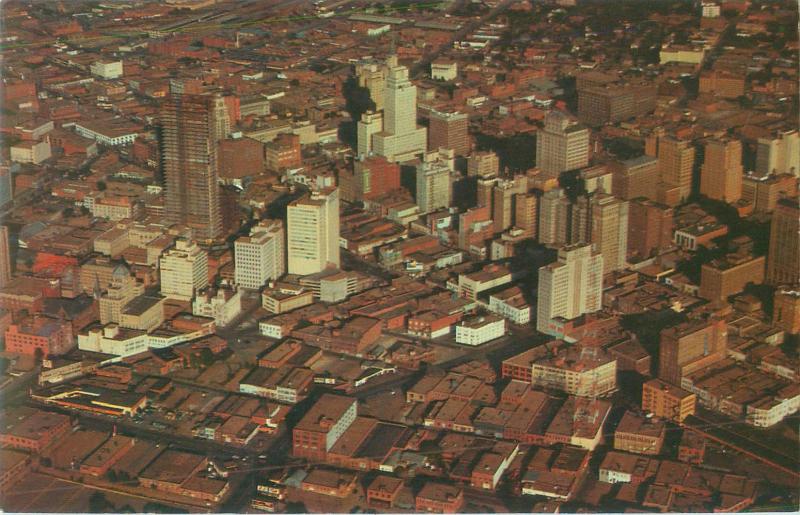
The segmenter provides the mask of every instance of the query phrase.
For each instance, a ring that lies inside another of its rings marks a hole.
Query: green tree
[[[107,189],[107,185],[104,181],[100,180],[102,181],[98,181],[96,185],[98,190],[100,191],[104,191]]]
[[[107,499],[105,494],[100,491],[96,491],[89,497],[89,512],[94,513],[102,513],[110,511],[113,511],[114,507]]]

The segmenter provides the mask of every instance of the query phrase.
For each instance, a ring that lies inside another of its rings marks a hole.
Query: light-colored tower
[[[545,117],[545,127],[537,133],[536,154],[536,164],[545,176],[556,178],[563,172],[588,166],[589,160],[589,142],[590,130],[560,111],[550,111]]]
[[[569,201],[565,194],[563,189],[555,188],[544,193],[540,199],[539,224],[539,242],[550,247],[559,247],[567,242],[568,230],[568,222],[570,207]]]
[[[581,244],[560,248],[557,261],[539,269],[537,330],[547,334],[557,334],[555,319],[571,320],[583,314],[598,311],[602,306],[603,257],[598,253],[593,252],[590,245]]]
[[[712,199],[733,203],[741,198],[742,191],[743,167],[741,162],[742,154],[742,146],[740,140],[712,139],[707,142],[705,146],[704,160],[701,171],[700,193]]]
[[[277,279],[285,273],[284,239],[283,222],[276,220],[264,220],[252,228],[249,236],[238,238],[235,243],[235,281],[237,285],[249,289],[260,289],[267,281]]]
[[[481,152],[476,152],[469,156],[468,161],[468,176],[474,176],[488,178],[497,176],[499,172],[499,159],[496,153],[492,151],[485,151]]]
[[[685,200],[691,194],[692,172],[695,156],[695,150],[689,141],[681,140],[671,136],[667,136],[658,139],[658,154],[661,183],[678,189],[678,196],[681,201]]]
[[[0,288],[4,287],[11,281],[11,258],[8,227],[6,226],[0,226]]]
[[[218,239],[223,233],[220,201],[220,190],[218,182],[217,137],[220,129],[217,120],[220,112],[224,112],[224,102],[221,110],[219,104],[223,102],[221,97],[212,95],[184,94],[180,88],[173,86],[172,93],[161,114],[161,145],[165,190],[165,214],[168,222],[186,225],[194,230],[195,238],[207,240]]]
[[[786,131],[780,131],[774,136],[770,138],[758,138],[755,169],[760,175],[788,173],[800,177],[800,132],[794,129]]]
[[[184,300],[191,300],[196,292],[209,284],[208,271],[208,254],[195,243],[184,239],[178,239],[174,247],[162,255],[160,259],[160,270],[161,292],[166,297]]]
[[[451,170],[447,163],[441,160],[434,160],[420,162],[416,168],[416,202],[422,214],[449,207],[451,202],[452,196]]]
[[[292,202],[287,209],[287,246],[288,272],[292,274],[307,275],[320,272],[329,267],[340,267],[339,235],[340,231],[339,210],[339,188],[328,188]]]
[[[373,135],[380,133],[383,129],[383,117],[382,113],[367,111],[362,116],[357,125],[357,152],[359,156],[367,155],[372,152],[372,141]]]
[[[383,117],[383,131],[373,135],[372,140],[373,151],[378,155],[382,155],[391,161],[403,162],[412,159],[426,150],[427,144],[427,133],[425,127],[417,127],[417,87],[410,82],[408,75],[408,68],[401,66],[395,66],[389,70],[385,95],[385,103]]]
[[[604,265],[603,270],[604,274],[625,268],[626,264],[628,229],[628,215],[629,207],[628,202],[616,198],[610,195],[597,195],[592,204],[591,241],[595,251],[602,255]]]
[[[522,230],[525,238],[536,238],[538,231],[538,218],[537,214],[538,202],[537,196],[533,193],[527,193],[523,194],[519,194],[515,196],[515,219],[514,223],[515,227]]]
[[[500,233],[514,225],[515,205],[514,207],[515,197],[519,194],[523,194],[527,192],[528,181],[526,175],[519,175],[510,180],[504,179],[497,182],[493,189],[492,216],[494,223],[494,229],[495,233]]]
[[[800,282],[800,208],[797,198],[787,199],[778,200],[771,222],[767,267],[766,282],[773,285],[794,285]]]

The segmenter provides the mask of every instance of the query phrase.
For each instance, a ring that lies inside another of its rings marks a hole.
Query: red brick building
[[[297,457],[303,457],[314,460],[325,460],[327,453],[356,418],[357,410],[357,402],[354,398],[328,394],[324,394],[296,425],[293,429],[292,435],[293,441],[293,455]]]
[[[339,180],[342,193],[342,199],[348,201],[361,201],[374,199],[400,188],[400,167],[397,163],[389,162],[384,156],[372,156],[361,159],[354,160],[352,171],[349,167],[340,173]]]
[[[221,178],[228,179],[235,179],[250,176],[257,175],[263,172],[265,165],[265,161],[264,144],[259,141],[249,138],[244,137],[239,139],[227,139],[219,142],[219,174]]]
[[[70,418],[64,415],[27,408],[8,412],[0,424],[0,445],[29,450],[35,453],[39,453],[54,441],[59,439],[67,433],[71,426]]]
[[[464,504],[464,495],[463,491],[460,487],[431,482],[427,482],[416,496],[415,501],[416,512],[452,513],[458,513]]]
[[[265,145],[265,163],[268,170],[277,172],[286,169],[300,166],[302,162],[300,142],[300,136],[293,134],[279,134],[275,140]]]
[[[5,349],[9,352],[28,355],[37,355],[37,348],[43,357],[64,354],[74,347],[74,341],[72,327],[69,322],[43,317],[31,317],[17,324],[11,324],[5,333]]]
[[[376,508],[387,509],[393,507],[403,487],[403,480],[392,476],[378,475],[370,484],[367,490],[367,502],[368,506]]]
[[[628,255],[644,258],[648,257],[654,252],[667,247],[672,244],[673,222],[673,208],[645,199],[636,199],[629,202]]]

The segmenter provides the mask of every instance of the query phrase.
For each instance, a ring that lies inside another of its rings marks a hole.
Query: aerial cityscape
[[[0,511],[30,513],[702,513],[800,510],[800,132],[798,2],[785,0],[4,0],[0,10]]]

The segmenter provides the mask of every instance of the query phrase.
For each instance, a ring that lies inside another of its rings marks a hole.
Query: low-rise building
[[[474,346],[479,345],[503,336],[505,333],[505,319],[498,316],[489,315],[478,316],[463,320],[456,326],[456,339],[457,343]]]
[[[664,442],[666,431],[665,423],[660,419],[648,418],[626,411],[618,425],[614,434],[614,449],[629,452],[648,455],[659,455]]]
[[[680,388],[669,384],[659,379],[653,379],[644,383],[642,393],[642,410],[661,418],[665,418],[680,423],[688,416],[694,414],[696,402],[696,395]]]

